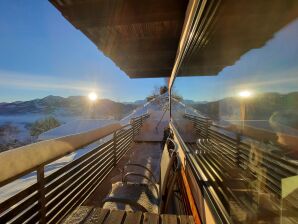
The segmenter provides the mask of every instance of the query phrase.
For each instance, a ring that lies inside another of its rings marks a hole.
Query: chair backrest
[[[162,155],[160,165],[160,194],[160,198],[164,197],[165,192],[169,177],[170,171],[172,169],[175,158],[178,155],[176,155],[178,147],[176,143],[170,138],[168,138],[165,145]]]

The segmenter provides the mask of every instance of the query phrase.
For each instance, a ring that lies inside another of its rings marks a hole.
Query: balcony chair
[[[180,170],[180,160],[177,154],[177,145],[172,139],[168,139],[162,154],[160,165],[160,178],[159,183],[151,170],[140,164],[126,164],[127,167],[135,166],[145,170],[147,175],[141,174],[137,172],[129,172],[123,175],[122,182],[117,182],[112,185],[112,189],[107,197],[103,201],[103,208],[108,209],[113,209],[131,211],[139,211],[160,214],[167,210],[168,204],[174,189],[175,183]],[[148,181],[145,182],[127,181],[130,176],[136,176],[141,177]]]

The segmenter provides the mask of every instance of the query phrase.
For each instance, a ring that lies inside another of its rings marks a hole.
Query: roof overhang
[[[132,78],[165,77],[170,77],[175,60],[180,38],[182,31],[190,27],[183,26],[185,18],[189,16],[190,9],[187,10],[188,0],[76,0],[50,0],[69,22],[79,29],[108,57],[112,59],[119,68]],[[184,41],[188,43],[183,46],[187,47],[178,74],[183,76],[204,75],[216,75],[224,68],[233,64],[244,54],[251,49],[262,47],[274,34],[296,18],[298,14],[298,0],[273,0],[269,1],[251,0],[219,0],[193,1],[189,0],[192,6],[196,3],[196,23],[184,23],[194,28]]]
[[[178,44],[184,21],[188,0],[86,0],[82,1],[78,0],[49,0],[63,15],[66,19],[78,29],[82,31],[105,55],[114,61],[117,66],[127,74],[130,78],[157,77],[166,77],[170,76],[175,59]]]

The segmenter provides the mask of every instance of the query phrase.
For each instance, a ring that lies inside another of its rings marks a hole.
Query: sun
[[[88,95],[89,100],[92,101],[96,101],[98,97],[98,95],[94,92],[90,92]]]
[[[252,96],[252,92],[248,90],[244,90],[238,93],[238,95],[242,98],[248,98]]]

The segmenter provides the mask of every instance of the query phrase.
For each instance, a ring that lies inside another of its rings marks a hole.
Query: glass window
[[[182,70],[179,71],[172,88],[171,103],[172,121],[199,166],[208,179],[208,185],[212,186],[234,223],[297,223],[298,199],[298,86],[298,20],[295,20],[280,30],[261,48],[249,50],[231,66],[224,67],[220,72],[211,76],[192,76],[186,77]],[[233,50],[224,48],[222,54],[228,54]]]

